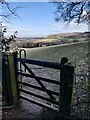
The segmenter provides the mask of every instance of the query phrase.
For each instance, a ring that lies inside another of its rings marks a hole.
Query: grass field
[[[61,38],[63,37],[59,38],[47,38],[40,40],[33,41],[36,43],[41,42],[49,42],[47,43],[57,41],[59,40],[68,41],[66,42],[70,41],[74,41],[75,40],[80,41],[84,41],[89,38],[71,38],[67,37],[69,38],[63,38],[65,37]]]
[[[38,42],[50,42],[58,40],[59,39],[53,38],[45,38],[47,39],[38,40],[34,41],[37,43]]]
[[[85,52],[87,52],[88,48],[87,49],[88,43],[86,42],[82,43],[80,43],[68,45],[62,45],[64,46],[59,45],[46,47],[34,48],[30,48],[30,49],[28,48],[26,49],[27,53],[27,58],[36,59],[55,62],[60,62],[60,59],[63,57],[68,57],[70,61],[75,62],[75,63],[79,61],[77,60],[79,60],[84,57]],[[84,50],[84,55],[83,53]]]

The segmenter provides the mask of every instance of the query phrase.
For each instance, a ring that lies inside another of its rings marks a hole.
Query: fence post
[[[10,72],[11,84],[13,97],[14,104],[18,102],[19,100],[19,96],[18,93],[19,95],[18,87],[17,78],[17,74],[16,63],[15,58],[17,55],[15,54],[18,54],[13,52],[11,53],[10,53],[8,57],[9,65]]]
[[[14,53],[12,52],[8,52],[10,53],[3,53],[3,61],[6,61],[4,63],[3,72],[3,76],[4,74],[3,79],[4,77],[3,82],[3,94],[6,88],[7,94],[7,96],[5,95],[7,97],[6,100],[8,97],[9,101],[8,106],[15,105],[17,102],[18,104],[19,99],[18,95],[17,76],[16,74],[17,72],[15,68],[15,63],[16,65],[14,58]],[[7,87],[4,87],[5,86]]]
[[[18,101],[20,97],[19,98],[20,94],[18,81],[18,61],[17,63],[18,52],[17,51],[13,53],[14,61],[15,70],[16,82],[17,95]]]
[[[13,105],[13,101],[12,92],[11,88],[12,90],[11,86],[10,75],[9,64],[8,59],[8,55],[5,53],[3,53],[2,64],[2,95],[3,95],[2,99],[3,97],[2,101],[5,102],[5,106],[4,104],[3,107],[8,106],[9,106]]]
[[[61,119],[62,120],[66,120],[70,118],[71,109],[72,103],[72,99],[73,89],[74,75],[74,66],[73,66],[70,64],[68,64],[68,59],[66,58],[62,58],[61,60],[61,64],[62,64],[66,65],[61,69],[60,74],[60,89],[59,104],[59,115]]]

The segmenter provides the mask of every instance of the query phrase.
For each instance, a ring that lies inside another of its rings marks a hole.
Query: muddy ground
[[[88,81],[90,76],[89,75],[89,58],[90,54],[88,49],[88,43],[84,43],[84,44],[79,46],[78,48],[76,47],[72,47],[69,53],[69,55],[73,62],[75,62],[76,66],[75,71],[74,90],[73,97],[72,114],[72,120],[83,119],[89,120],[90,118],[89,114],[90,112],[90,104],[88,100],[89,92],[87,88]],[[42,120],[46,120],[50,119],[51,120],[55,120],[57,116],[57,112],[49,110],[46,109],[38,106],[29,102],[22,100],[20,100],[20,103],[16,106],[10,109],[3,109],[3,113],[2,115],[3,119],[6,118],[19,118],[23,119],[27,118],[31,120],[33,119],[38,120],[38,119]],[[36,67],[37,66],[32,67],[31,65],[32,70],[38,75],[53,79],[59,80],[60,76],[60,72],[56,70],[44,68],[39,68],[35,69]],[[44,83],[46,87],[47,87],[52,90],[57,91],[59,91],[59,87],[58,87],[51,85],[47,84],[49,83]],[[23,79],[24,81],[29,82],[33,84],[38,85],[35,80],[31,80],[27,78]],[[45,96],[45,94],[41,92],[37,91],[35,91],[33,92],[37,92],[37,94],[43,94],[41,95]],[[63,53],[65,54],[64,50]],[[30,88],[29,90],[31,90]],[[75,54],[72,54],[73,53]],[[57,99],[58,101],[58,98]]]

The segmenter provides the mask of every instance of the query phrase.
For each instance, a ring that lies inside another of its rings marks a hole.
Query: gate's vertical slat
[[[66,65],[68,66],[66,66],[61,70],[60,75],[60,96],[59,100],[60,98],[59,103],[59,112],[61,116],[61,118],[65,117],[66,115],[67,118],[70,117],[71,110],[72,100],[73,88],[73,84],[74,80],[73,82],[74,78],[74,66]]]
[[[23,49],[22,48],[19,52],[19,56],[21,60],[22,56],[22,52],[23,53],[23,57],[26,58],[26,51]],[[20,63],[20,79],[22,82],[22,70],[23,70],[21,62]],[[26,68],[24,70],[26,73]],[[22,83],[21,85],[21,90],[22,88]]]

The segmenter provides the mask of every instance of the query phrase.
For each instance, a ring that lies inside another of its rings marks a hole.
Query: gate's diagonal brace
[[[34,76],[35,79],[38,83],[43,89],[47,90],[47,89],[43,84],[35,75],[33,72],[34,71],[31,71],[29,67],[23,62],[21,62],[23,66],[27,69],[30,74]],[[47,93],[50,97],[50,98],[55,100],[54,96],[50,93],[48,91]]]

